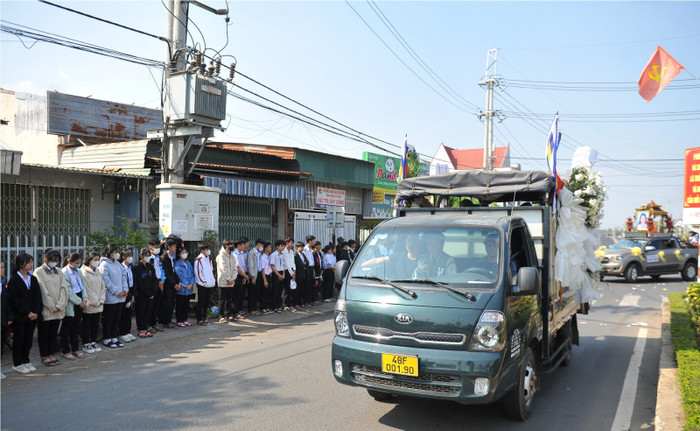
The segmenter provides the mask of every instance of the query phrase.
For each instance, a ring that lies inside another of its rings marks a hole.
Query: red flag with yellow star
[[[659,45],[647,64],[638,80],[639,90],[639,94],[648,102],[650,101],[665,88],[665,86],[673,80],[684,68]]]

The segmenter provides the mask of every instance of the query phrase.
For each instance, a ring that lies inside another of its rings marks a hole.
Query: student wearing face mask
[[[82,329],[83,351],[90,354],[99,352],[102,350],[97,341],[99,322],[106,298],[106,287],[101,274],[98,269],[100,262],[100,254],[93,252],[86,258],[86,264],[80,268],[84,285],[86,305],[83,310]]]
[[[180,280],[181,285],[179,289],[176,289],[176,316],[177,326],[181,327],[192,326],[188,319],[189,298],[193,294],[194,280],[194,271],[193,266],[188,259],[188,252],[184,249],[179,252],[179,258],[175,264],[175,270]]]
[[[32,345],[34,332],[43,307],[41,289],[36,278],[32,273],[34,266],[33,257],[26,253],[21,253],[16,258],[16,271],[10,278],[8,285],[8,306],[9,312],[12,316],[13,342],[12,354],[13,360],[13,370],[24,374],[37,370],[29,361],[29,355]]]
[[[216,280],[214,276],[212,262],[210,257],[211,253],[210,245],[201,242],[198,246],[200,253],[195,260],[194,270],[198,299],[196,307],[196,317],[198,325],[205,325],[209,324],[207,317],[207,310],[209,305],[211,289],[216,286]]]
[[[247,263],[246,267],[247,273],[250,278],[248,286],[248,312],[252,315],[257,315],[261,314],[258,307],[260,295],[260,287],[257,278],[259,273],[260,263],[260,256],[262,252],[263,245],[265,241],[261,239],[257,239],[253,250],[248,253],[247,258]]]
[[[229,239],[225,239],[222,244],[222,248],[216,258],[217,270],[217,282],[220,290],[219,294],[220,302],[219,306],[220,324],[228,320],[233,321],[234,317],[233,295],[234,291],[234,284],[238,275],[237,270],[237,261],[236,257],[233,253],[235,246],[233,241]]]
[[[53,249],[47,249],[44,254],[44,264],[33,273],[39,284],[41,290],[43,307],[42,312],[42,318],[38,324],[38,342],[43,364],[47,366],[55,366],[61,363],[53,355],[57,350],[57,336],[59,325],[65,315],[65,311],[68,301],[67,291],[68,287],[63,274],[58,267],[61,259],[60,253]]]
[[[150,318],[154,297],[159,288],[158,283],[154,268],[150,263],[152,258],[150,248],[142,248],[139,257],[139,261],[132,267],[134,283],[134,295],[136,318],[136,323],[140,338],[152,337],[155,330],[150,325]]]
[[[87,304],[86,300],[85,283],[79,270],[82,262],[82,256],[78,253],[72,253],[67,260],[67,264],[63,267],[62,272],[66,282],[66,292],[68,300],[64,318],[62,322],[60,331],[62,348],[62,356],[71,361],[77,358],[83,359],[85,356],[79,349],[78,339],[82,321],[83,310]]]
[[[149,321],[150,327],[157,331],[164,331],[164,327],[158,325],[157,319],[163,290],[165,277],[162,268],[161,256],[162,252],[161,242],[158,239],[154,238],[149,241],[148,247],[151,252],[151,266],[153,266],[158,284],[158,288],[156,291],[154,298]]]
[[[119,247],[114,244],[109,244],[100,262],[99,270],[107,290],[104,308],[103,329],[103,344],[108,347],[113,348],[122,347],[125,345],[118,339],[119,323],[122,311],[128,291],[128,285],[126,274],[118,260],[120,256]]]
[[[136,340],[136,337],[131,334],[132,318],[132,311],[134,308],[135,297],[134,299],[134,280],[132,266],[134,260],[132,251],[129,249],[122,250],[120,260],[122,265],[122,269],[126,276],[128,291],[124,304],[119,323],[119,339],[123,342],[130,342]]]

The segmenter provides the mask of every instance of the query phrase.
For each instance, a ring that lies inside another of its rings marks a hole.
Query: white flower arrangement
[[[592,173],[590,163],[585,166],[578,166],[572,169],[569,182],[567,188],[572,191],[575,196],[583,200],[582,205],[586,210],[586,218],[585,225],[590,229],[595,229],[599,227],[603,216],[603,210],[604,202],[607,197],[607,189],[603,184],[602,178],[600,173]]]

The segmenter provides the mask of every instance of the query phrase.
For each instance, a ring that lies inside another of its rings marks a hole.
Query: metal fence
[[[35,268],[43,263],[43,256],[46,249],[51,248],[57,250],[61,253],[62,259],[68,256],[70,253],[77,252],[84,256],[88,244],[86,236],[65,237],[47,236],[12,236],[8,235],[2,238],[2,247],[0,247],[0,261],[5,263],[6,267],[6,275],[8,279],[12,271],[17,270],[14,267],[16,256],[22,253],[27,253],[34,257]]]

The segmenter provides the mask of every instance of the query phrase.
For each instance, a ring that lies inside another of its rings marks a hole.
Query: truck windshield
[[[641,249],[642,243],[641,241],[626,239],[621,239],[616,243],[607,248],[609,249],[618,250],[626,250],[631,249],[635,247],[640,247]]]
[[[474,289],[481,288],[491,289],[496,287],[501,273],[501,236],[498,229],[479,226],[412,226],[378,227],[366,241],[355,261],[350,277],[373,277],[397,283],[424,280],[428,286],[431,282],[446,283],[453,287]]]

